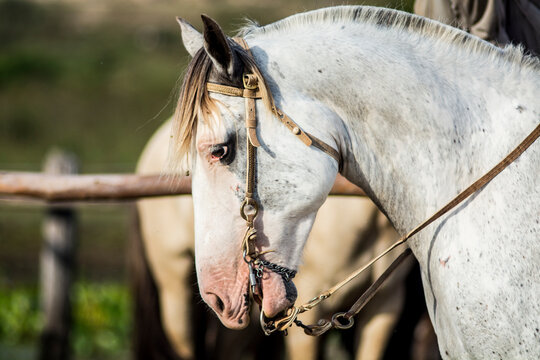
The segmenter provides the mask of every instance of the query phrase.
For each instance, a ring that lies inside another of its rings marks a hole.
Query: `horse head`
[[[204,31],[202,35],[185,21],[179,18],[184,46],[193,58],[188,68],[182,88],[172,136],[173,156],[180,157],[187,155],[192,173],[192,191],[194,204],[196,269],[202,298],[216,313],[224,325],[231,328],[243,328],[249,323],[250,265],[242,252],[247,223],[239,212],[246,195],[246,184],[249,137],[246,127],[246,99],[207,91],[208,82],[243,89],[243,75],[255,73],[269,81],[259,84],[263,100],[254,101],[257,121],[255,140],[257,145],[254,173],[254,188],[252,197],[258,206],[258,213],[252,225],[257,235],[252,245],[259,261],[254,264],[259,275],[254,294],[266,316],[273,317],[291,306],[297,297],[296,289],[289,275],[293,274],[299,264],[303,247],[310,231],[317,211],[330,191],[338,169],[338,162],[319,149],[301,143],[276,117],[274,102],[284,104],[283,96],[287,92],[287,108],[295,109],[293,117],[303,127],[309,128],[308,118],[321,115],[308,99],[289,91],[286,85],[278,87],[268,74],[262,48],[252,47],[258,67],[249,53],[226,35],[215,21],[203,15]],[[336,149],[336,141],[328,134],[324,135],[316,134]]]

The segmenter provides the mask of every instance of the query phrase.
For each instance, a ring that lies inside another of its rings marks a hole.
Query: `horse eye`
[[[228,147],[223,145],[217,145],[211,152],[211,156],[213,160],[217,160],[221,159],[226,156],[228,151]]]

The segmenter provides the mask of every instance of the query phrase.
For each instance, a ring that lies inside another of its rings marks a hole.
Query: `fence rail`
[[[10,172],[0,171],[0,196],[20,197],[47,201],[52,202],[85,201],[133,200],[138,198],[187,194],[191,194],[191,178],[187,176],[181,177],[169,175],[140,175],[130,174],[56,175],[33,172]],[[364,191],[341,177],[338,177],[331,191],[330,195],[365,196]]]
[[[72,324],[70,295],[72,284],[75,278],[75,269],[77,241],[77,221],[76,210],[71,207],[72,203],[108,201],[123,201],[149,197],[191,194],[191,178],[187,176],[118,174],[104,174],[82,175],[77,174],[76,158],[68,154],[54,151],[47,156],[43,173],[35,172],[14,172],[0,171],[0,200],[16,200],[15,203],[36,201],[45,202],[47,215],[45,221],[40,273],[41,281],[42,309],[45,321],[42,331],[38,357],[42,360],[67,360],[71,359],[70,332]],[[365,196],[364,191],[338,175],[331,191],[331,195]]]

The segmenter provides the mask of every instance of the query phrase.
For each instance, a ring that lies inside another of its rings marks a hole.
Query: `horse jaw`
[[[221,214],[226,213],[223,209],[215,209],[213,204],[212,209],[205,208],[203,211],[195,206],[196,238],[196,264],[200,293],[203,299],[216,314],[225,327],[233,329],[242,329],[248,326],[251,300],[249,298],[249,269],[241,254],[240,246],[245,229],[245,224],[234,211],[228,211],[229,215],[218,219],[213,218],[206,214],[213,213]],[[256,290],[256,295],[260,300],[261,309],[267,317],[273,317],[292,306],[296,300],[297,292],[292,280],[286,280],[279,274],[264,268]],[[271,230],[274,223],[287,223],[282,219],[275,218],[263,212],[259,221],[257,221],[258,237],[256,245],[259,252],[272,251],[261,256],[265,260],[296,269],[295,263],[300,257],[300,250],[289,245],[298,243],[295,238],[286,238],[281,242],[284,246],[276,245],[270,245],[279,252],[273,252],[269,245],[271,238],[279,238],[278,234],[270,234],[263,229],[262,222]],[[234,202],[222,200],[218,201],[214,198],[214,204],[227,203],[232,205],[224,207],[231,209],[235,208]],[[202,204],[211,204],[209,197],[202,201]],[[300,235],[306,233],[300,226]],[[196,189],[193,194],[199,194]],[[198,197],[194,203],[198,204]]]

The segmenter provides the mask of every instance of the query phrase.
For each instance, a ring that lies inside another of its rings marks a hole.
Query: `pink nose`
[[[245,295],[241,295],[232,299],[228,296],[223,294],[220,296],[219,292],[215,289],[211,289],[214,291],[207,291],[203,293],[203,299],[212,309],[217,315],[222,323],[227,327],[233,329],[244,329],[249,323],[248,303]]]

